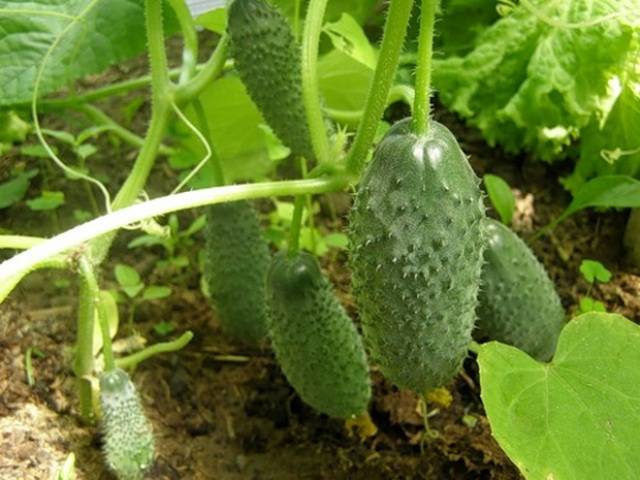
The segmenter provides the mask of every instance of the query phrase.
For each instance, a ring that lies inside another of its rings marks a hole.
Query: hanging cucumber
[[[145,415],[136,389],[126,372],[120,369],[104,372],[100,379],[100,401],[102,413],[102,427],[104,434],[104,452],[108,466],[120,480],[136,480],[142,478],[145,470],[152,466],[154,455],[154,443],[152,429]]]
[[[485,261],[482,272],[482,286],[479,297],[477,329],[474,333],[474,337],[479,340],[491,339],[510,344],[523,350],[539,360],[548,360],[553,355],[560,332],[565,322],[565,314],[553,284],[544,268],[526,244],[506,226],[492,219],[485,219],[485,226],[488,242],[484,255]]]
[[[412,133],[412,119],[406,119],[392,126],[379,144],[360,182],[350,220],[351,262],[354,292],[360,311],[365,341],[384,375],[398,385],[422,393],[447,383],[457,372],[466,354],[474,323],[484,244],[481,221],[485,215],[478,180],[453,135],[446,127],[431,120],[427,132],[421,136]]]
[[[234,338],[247,343],[257,343],[267,334],[267,318],[265,293],[267,272],[270,264],[270,254],[268,246],[261,234],[259,221],[252,205],[247,200],[213,205],[207,208],[207,226],[205,232],[205,258],[204,273],[213,302],[216,306],[223,329]]]
[[[303,101],[301,67],[301,51],[287,20],[277,8],[262,0],[234,0],[228,10],[228,31],[231,39],[232,55],[235,61],[235,66],[250,95],[275,133],[294,153],[309,159],[314,158]]]
[[[319,411],[336,418],[352,418],[365,412],[371,395],[368,367],[361,339],[354,325],[333,293],[331,285],[323,275],[315,258],[308,253],[297,253],[292,258],[281,252],[274,260],[268,279],[268,298],[270,309],[270,337],[278,360],[288,380],[304,401]]]

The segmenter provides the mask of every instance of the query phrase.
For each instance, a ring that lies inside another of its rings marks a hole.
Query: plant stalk
[[[190,12],[184,0],[169,0],[170,4],[176,15],[182,33],[184,45],[183,49],[181,69],[178,84],[184,84],[195,75],[198,55],[198,41],[196,29]]]
[[[74,364],[74,373],[77,379],[80,413],[83,418],[87,421],[93,420],[93,410],[92,389],[89,377],[93,374],[93,334],[95,311],[92,291],[85,275],[79,275],[79,285],[76,340]]]
[[[378,61],[370,87],[362,120],[359,125],[354,142],[347,158],[347,171],[354,177],[359,176],[371,146],[386,105],[389,90],[393,82],[398,63],[399,56],[402,49],[413,4],[413,0],[391,0],[386,22]]]
[[[437,4],[437,0],[422,0],[420,22],[420,29],[418,46],[416,80],[415,81],[415,96],[413,112],[413,131],[418,135],[423,136],[428,132],[431,109],[430,99],[431,81],[431,67],[433,52],[434,23]]]
[[[305,204],[306,202],[306,196],[300,195],[295,198],[293,217],[291,222],[290,237],[288,252],[289,256],[292,257],[299,251],[300,239],[300,235]]]
[[[302,82],[303,100],[313,149],[319,164],[327,163],[331,160],[329,140],[321,106],[317,69],[317,60],[320,35],[322,30],[322,24],[328,0],[310,0],[304,25],[302,51]]]

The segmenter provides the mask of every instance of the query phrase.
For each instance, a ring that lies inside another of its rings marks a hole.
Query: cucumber
[[[152,465],[154,457],[154,441],[151,426],[145,415],[136,389],[126,372],[120,369],[114,369],[103,374],[100,378],[100,401],[102,413],[102,427],[104,438],[104,452],[107,464],[120,480],[136,480],[142,478],[145,470]]]
[[[553,284],[544,268],[526,244],[506,226],[492,219],[486,219],[485,226],[488,240],[488,244],[484,254],[485,262],[482,273],[482,286],[479,296],[477,328],[473,336],[478,340],[497,340],[514,346],[543,361],[550,359],[554,352],[560,332],[565,323],[565,314]]]
[[[259,108],[267,122],[281,141],[291,149],[293,153],[309,159],[314,158],[302,96],[301,51],[287,20],[277,8],[262,0],[234,0],[228,11],[228,31],[231,41],[231,54],[235,61],[235,66],[250,96]]]
[[[261,235],[259,221],[252,205],[247,200],[212,205],[207,208],[207,225],[205,231],[205,250],[204,275],[214,304],[224,331],[238,340],[251,344],[255,344],[265,337],[267,332],[266,291],[266,278],[270,263],[270,252],[267,243]]]
[[[374,362],[378,363],[383,374],[399,386],[423,393],[449,382],[458,371],[466,354],[474,324],[484,245],[481,222],[485,214],[478,180],[453,135],[445,126],[432,120],[426,136],[417,136],[411,132],[411,118],[395,124],[382,139],[365,171],[357,191],[350,217],[351,264],[353,286],[362,321],[364,339]]]
[[[330,283],[323,275],[315,258],[308,253],[299,253],[291,258],[281,252],[274,259],[268,278],[268,298],[270,309],[270,336],[277,359],[285,375],[304,402],[321,412],[335,418],[353,418],[365,412],[371,395],[371,391],[367,360],[361,339],[354,325],[333,293]]]

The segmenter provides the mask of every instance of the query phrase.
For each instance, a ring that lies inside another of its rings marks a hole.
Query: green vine
[[[437,7],[437,0],[422,0],[417,61],[417,68],[415,84],[415,96],[413,112],[413,131],[418,135],[424,135],[428,132],[431,109],[430,100],[431,76],[431,63],[433,52],[433,42],[435,14]]]

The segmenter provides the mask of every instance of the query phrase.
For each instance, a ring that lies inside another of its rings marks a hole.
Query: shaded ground
[[[434,412],[429,424],[440,435],[421,452],[419,444],[422,426],[415,395],[391,387],[374,371],[375,393],[371,411],[380,433],[364,442],[348,434],[341,422],[319,415],[304,405],[286,383],[268,348],[249,350],[233,344],[220,333],[218,322],[198,288],[198,275],[194,268],[175,276],[153,270],[158,251],[127,250],[123,239],[116,244],[107,273],[117,261],[137,266],[147,280],[169,282],[175,291],[169,299],[139,307],[134,328],[151,342],[163,340],[152,331],[158,321],[172,321],[179,332],[191,328],[196,337],[186,349],[145,362],[133,375],[157,435],[158,459],[149,479],[516,479],[520,476],[491,437],[479,398],[477,367],[472,357],[465,362],[464,370],[449,386],[454,400],[451,406]],[[31,276],[0,308],[0,479],[47,479],[70,452],[76,453],[80,479],[107,479],[100,453],[100,435],[96,428],[84,426],[77,416],[70,362],[74,320],[74,280],[68,276],[69,286],[55,287],[52,274],[42,273]],[[622,236],[626,214],[587,212],[568,219],[550,235],[529,243],[552,275],[567,310],[573,313],[580,297],[589,291],[577,268],[583,258],[600,259],[615,275],[610,283],[592,288],[590,295],[604,302],[609,310],[640,321],[640,277],[622,261]],[[476,132],[464,128],[452,115],[440,113],[441,119],[454,130],[478,174],[497,173],[518,190],[518,213],[514,227],[529,241],[535,231],[560,213],[569,200],[556,181],[563,167],[550,167],[505,154],[484,144]],[[341,299],[355,318],[344,252],[333,252],[323,264],[337,288]],[[42,221],[18,207],[0,221],[4,227],[21,225],[32,233],[42,232]],[[337,225],[324,218],[325,228],[342,229],[350,197],[342,194],[327,197],[339,215]],[[43,354],[33,356],[34,386],[27,386],[23,355],[31,346]],[[152,179],[157,182],[166,181],[167,170],[158,166]],[[104,278],[105,285],[114,282],[110,272]]]

